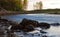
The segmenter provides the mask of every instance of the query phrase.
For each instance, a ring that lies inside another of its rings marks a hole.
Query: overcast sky
[[[34,9],[33,8],[33,4],[37,2],[42,1],[43,5],[43,9],[51,9],[60,8],[60,0],[28,0],[28,10]]]

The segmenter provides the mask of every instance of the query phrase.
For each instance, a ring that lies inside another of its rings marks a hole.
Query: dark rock
[[[50,28],[50,24],[42,22],[40,24],[38,21],[27,19],[24,18],[20,24],[18,25],[21,25],[21,29],[23,29],[23,31],[28,31],[26,32],[31,31],[33,31],[35,27],[39,27],[43,29],[47,29]]]
[[[13,31],[17,31],[17,30],[25,32],[33,31],[34,30],[33,26],[29,26],[31,25],[24,27],[20,25],[14,25],[16,26],[12,26],[11,29]]]
[[[9,21],[6,19],[4,19],[0,17],[0,25],[5,25],[5,26],[9,25]]]
[[[38,22],[34,20],[26,19],[24,18],[20,24],[21,25],[25,26],[29,25],[33,25],[31,26],[37,27],[39,23]]]
[[[49,29],[50,28],[50,24],[42,22],[39,24],[39,26],[40,28],[45,29]]]
[[[48,32],[46,32],[41,30],[39,31],[44,34]]]
[[[44,37],[49,37],[47,35],[43,35],[45,36],[41,36]]]
[[[20,24],[19,24],[23,30],[24,31],[28,32],[29,31],[33,31],[34,29],[34,27],[38,27],[39,22],[38,24],[38,22],[34,20],[26,19],[24,18]]]
[[[59,26],[60,24],[60,23],[53,23],[49,25],[55,26]]]
[[[8,26],[8,25],[12,25],[11,29],[12,31],[17,30],[15,31],[20,30],[26,32],[33,31],[35,27],[39,27],[47,29],[48,28],[50,28],[50,24],[46,23],[39,23],[38,21],[27,19],[24,18],[20,24],[13,23],[13,22],[6,19],[0,19],[0,23],[4,24]]]
[[[20,26],[18,25],[12,25],[11,30],[14,31],[20,30]]]
[[[13,26],[15,25],[19,25],[17,23],[12,21],[8,21],[9,24]]]
[[[26,26],[23,30],[25,32],[29,32],[34,30],[34,27],[31,25]]]
[[[5,19],[0,19],[0,23],[2,21],[7,22],[9,20]]]

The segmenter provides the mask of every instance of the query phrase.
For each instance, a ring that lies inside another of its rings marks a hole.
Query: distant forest
[[[28,9],[27,8],[28,0],[0,0],[0,8],[7,9],[5,10],[12,11],[20,11]],[[42,1],[38,2],[37,1],[34,5],[33,3],[34,9],[34,10],[39,9],[42,9],[43,3],[42,5]],[[36,8],[37,9],[35,9],[35,8]]]
[[[26,1],[26,0],[22,3],[22,0],[0,0],[0,8],[1,8],[11,11],[20,11],[24,9],[24,5],[22,5],[27,3],[25,3]]]

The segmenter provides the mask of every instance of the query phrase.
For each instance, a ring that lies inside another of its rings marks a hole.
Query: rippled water
[[[48,14],[17,14],[19,15],[14,15],[4,16],[4,18],[10,19],[15,21],[19,21],[24,18],[35,20],[39,21],[40,22],[52,22],[50,23],[55,22],[59,22],[60,24],[60,15],[54,15],[50,14],[52,15]]]
[[[60,23],[60,15],[47,14],[17,14],[19,15],[14,15],[4,16],[2,17],[13,21],[21,22],[20,21],[24,18],[25,18],[38,21],[41,22],[45,22],[52,23],[56,22],[54,23]],[[54,27],[56,26],[51,26],[50,29],[46,30],[45,31],[49,32],[46,34],[52,37],[60,37],[60,26],[56,27],[58,26]]]

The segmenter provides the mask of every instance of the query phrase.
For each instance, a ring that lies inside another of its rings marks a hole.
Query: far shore
[[[39,14],[43,13],[48,14],[58,14],[56,15],[60,14],[60,9],[56,10],[38,10],[26,11],[5,11],[7,10],[3,11],[5,10],[0,11],[0,16],[5,15],[9,15],[20,14]]]

